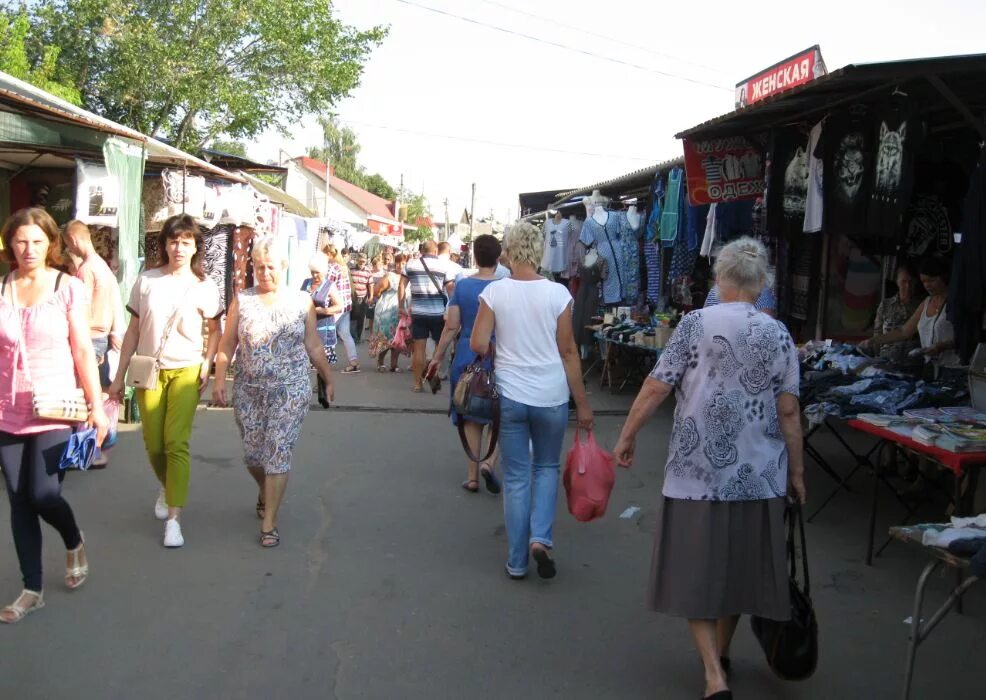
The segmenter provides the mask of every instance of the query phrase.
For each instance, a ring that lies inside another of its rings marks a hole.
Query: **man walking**
[[[449,262],[437,258],[438,247],[433,239],[422,243],[422,256],[408,263],[399,287],[399,298],[403,309],[405,298],[410,294],[410,312],[412,320],[412,368],[414,380],[413,391],[422,392],[423,372],[426,365],[425,358],[426,345],[429,338],[437,345],[443,331],[446,306],[454,285],[454,275]]]
[[[351,273],[352,308],[350,318],[351,334],[356,344],[360,343],[366,320],[367,309],[372,272],[368,265],[366,255],[361,253],[358,257],[356,264]]]
[[[78,220],[73,220],[66,224],[64,236],[68,250],[79,259],[75,274],[84,284],[90,295],[89,318],[90,335],[95,351],[101,386],[106,389],[111,383],[108,353],[110,347],[119,352],[124,330],[122,314],[117,312],[121,300],[119,284],[113,272],[95,249],[88,225]],[[93,465],[106,465],[105,456]]]

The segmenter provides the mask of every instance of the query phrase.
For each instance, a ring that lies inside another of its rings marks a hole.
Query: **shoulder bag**
[[[423,256],[420,260],[425,271],[428,275],[433,284],[443,299],[447,307],[449,299],[443,288],[439,283],[434,275],[427,265]]]
[[[11,296],[17,320],[18,334],[18,353],[24,355],[23,361],[25,378],[31,386],[32,394],[32,412],[35,417],[72,423],[86,422],[89,415],[88,405],[83,391],[80,387],[47,387],[35,388],[31,379],[15,285],[11,283]],[[64,273],[59,272],[55,285],[56,293]],[[11,275],[6,275],[0,293],[6,288]],[[16,356],[13,361],[16,367]]]
[[[765,653],[769,667],[780,679],[796,681],[808,679],[816,669],[818,657],[818,636],[817,621],[810,596],[810,589],[803,515],[799,504],[788,505],[785,515],[787,526],[787,555],[789,566],[789,581],[791,612],[790,620],[781,622],[756,616],[751,616],[751,627]],[[797,559],[795,541],[795,527],[800,532],[801,562],[803,577],[803,589],[797,579]]]
[[[462,445],[470,460],[477,463],[487,461],[492,455],[496,447],[500,426],[500,399],[496,383],[495,372],[493,365],[496,354],[491,344],[490,369],[484,367],[482,355],[476,355],[475,360],[464,369],[455,387],[452,398],[452,404],[457,414],[456,424]],[[489,447],[485,456],[480,457],[473,453],[468,443],[464,428],[468,416],[491,421],[491,433]]]
[[[160,358],[163,352],[165,344],[171,333],[186,299],[191,288],[189,287],[184,294],[171,315],[166,325],[156,352],[153,356],[135,354],[131,357],[126,378],[126,385],[137,389],[152,390],[157,389],[160,367]]]

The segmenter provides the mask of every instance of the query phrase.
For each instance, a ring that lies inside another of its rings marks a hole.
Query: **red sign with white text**
[[[744,199],[752,199],[763,195],[765,190],[764,159],[761,151],[742,136],[700,141],[684,138],[685,169],[690,204],[695,206]]]
[[[827,71],[818,44],[783,61],[737,84],[736,88],[735,105],[737,109],[751,105],[766,98],[806,83],[825,75]]]
[[[395,223],[389,224],[372,219],[368,219],[367,224],[368,228],[373,234],[403,238],[404,235],[403,224],[399,223]]]

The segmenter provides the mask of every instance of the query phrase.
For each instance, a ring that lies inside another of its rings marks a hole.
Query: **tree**
[[[28,5],[31,28],[29,51],[36,61],[44,46],[61,47],[60,63],[87,108],[152,136],[165,135],[182,148],[194,150],[221,133],[233,139],[250,139],[272,126],[285,130],[305,115],[327,111],[359,85],[364,63],[387,34],[383,26],[360,31],[334,18],[331,2],[304,0],[49,0]]]
[[[62,82],[63,74],[59,63],[60,49],[54,46],[40,46],[36,52],[36,57],[33,62],[28,54],[27,41],[30,30],[30,20],[25,10],[19,10],[15,12],[5,11],[0,14],[0,69],[14,77],[29,83],[78,106],[82,100],[80,92],[69,84]]]
[[[243,157],[247,157],[247,149],[245,144],[238,141],[231,141],[220,139],[214,139],[208,147],[212,150],[229,155]]]
[[[375,173],[374,175],[364,176],[364,181],[361,186],[365,189],[389,201],[395,200],[397,196],[397,192],[386,180],[381,174]]]
[[[323,130],[323,146],[309,148],[308,156],[330,164],[335,176],[362,187],[363,171],[357,160],[361,149],[357,135],[351,128],[340,125],[334,114],[327,117],[320,117],[319,122]]]

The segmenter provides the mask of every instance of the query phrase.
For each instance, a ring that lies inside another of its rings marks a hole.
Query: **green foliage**
[[[59,62],[60,50],[57,46],[37,46],[34,61],[29,57],[28,46],[28,37],[31,29],[29,18],[25,10],[10,11],[4,9],[0,14],[0,70],[76,105],[81,104],[81,93],[71,85],[62,81],[62,73]]]
[[[216,151],[229,155],[243,157],[247,157],[247,149],[244,143],[237,141],[232,141],[220,139],[214,139],[209,146],[210,149]]]
[[[405,232],[405,241],[414,243],[415,242],[420,242],[426,240],[434,239],[434,232],[430,227],[424,226],[419,226],[415,231],[407,230]]]
[[[364,181],[361,186],[365,189],[389,201],[395,200],[397,196],[397,192],[386,180],[380,173],[375,173],[364,177]]]
[[[364,63],[387,34],[381,26],[362,32],[335,19],[330,1],[310,0],[49,0],[29,5],[30,25],[29,56],[43,56],[42,46],[60,47],[60,65],[89,109],[150,135],[166,135],[181,148],[195,150],[221,133],[235,140],[249,139],[274,126],[286,130],[306,114],[326,112],[359,85]]]

